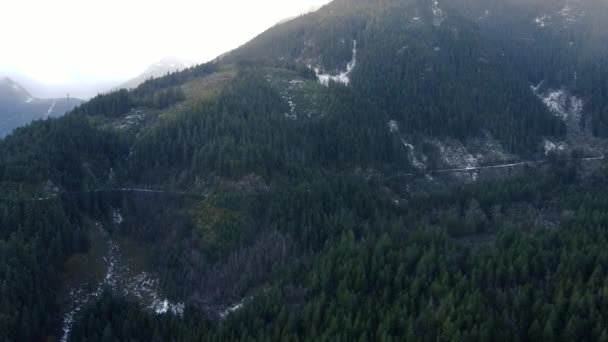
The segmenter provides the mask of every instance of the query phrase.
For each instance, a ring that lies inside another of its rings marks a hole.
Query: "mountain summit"
[[[10,79],[10,78],[6,77],[0,81],[0,98],[3,102],[10,98],[14,101],[19,101],[21,100],[25,102],[31,97],[29,93],[22,86]]]

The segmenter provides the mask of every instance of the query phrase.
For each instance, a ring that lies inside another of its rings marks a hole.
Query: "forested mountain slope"
[[[540,87],[541,95],[546,98],[558,92],[569,102],[571,96],[584,102],[583,123],[592,129],[594,134],[605,137],[608,114],[605,101],[608,51],[608,26],[605,19],[608,14],[608,3],[600,0],[563,0],[557,1],[541,0],[530,2],[510,0],[506,1],[485,1],[455,0],[452,5],[479,25],[486,38],[495,43],[505,55],[506,59],[527,75],[529,83]]]
[[[502,31],[540,29],[535,20],[529,27],[513,26],[525,10],[533,20],[541,3],[401,0],[337,0],[317,11],[279,25],[216,61],[146,81],[135,89],[114,91],[93,98],[62,118],[38,121],[0,141],[0,341],[27,341],[358,340],[459,341],[602,340],[608,336],[606,307],[607,171],[603,156],[605,142],[600,131],[581,127],[581,121],[595,127],[593,110],[608,102],[601,90],[590,96],[562,84],[567,74],[552,73],[563,61],[559,43],[526,49]],[[575,58],[599,63],[605,55],[599,47],[585,56],[572,52]],[[504,21],[480,22],[487,11],[504,11]],[[577,82],[592,84],[597,76],[577,70]],[[556,67],[535,67],[537,58],[554,58]]]
[[[345,71],[356,51],[356,67],[348,74],[353,91],[374,105],[376,111],[385,113],[400,123],[403,131],[408,134],[427,134],[465,139],[489,132],[511,150],[526,151],[534,150],[543,136],[559,136],[565,134],[563,125],[542,106],[531,92],[524,72],[511,68],[499,51],[489,42],[484,40],[478,27],[451,8],[435,1],[335,1],[316,12],[271,29],[229,55],[225,59],[262,59],[269,63],[309,65],[319,73],[335,75]]]

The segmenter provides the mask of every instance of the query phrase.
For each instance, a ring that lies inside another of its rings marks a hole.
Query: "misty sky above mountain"
[[[306,12],[311,8],[326,4],[330,0],[218,0],[214,1],[188,0],[103,0],[20,0],[5,2],[0,27],[3,37],[0,58],[0,73],[20,73],[48,85],[106,82],[128,79],[142,72],[149,65],[166,56],[175,56],[198,62],[207,61],[242,44],[283,19]]]

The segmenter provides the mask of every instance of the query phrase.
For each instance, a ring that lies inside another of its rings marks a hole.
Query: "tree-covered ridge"
[[[159,109],[164,109],[187,98],[181,88],[181,86],[195,79],[204,77],[218,71],[218,65],[214,63],[208,63],[192,67],[179,72],[171,73],[163,77],[148,80],[133,90],[122,89],[99,95],[74,110],[76,114],[100,115],[111,117],[119,117],[127,113],[137,107],[143,107]]]
[[[486,40],[475,23],[470,21],[449,5],[430,1],[387,1],[377,2],[335,1],[318,11],[274,27],[224,58],[228,61],[242,59],[264,60],[271,64],[277,61],[290,61],[319,70],[318,72],[336,74],[346,69],[353,56],[356,41],[356,64],[350,79],[352,88],[378,112],[386,113],[401,124],[403,134],[422,134],[438,137],[454,137],[466,140],[489,132],[511,150],[521,153],[536,151],[543,136],[563,137],[566,127],[549,112],[530,89],[528,74],[512,67],[493,42]]]
[[[399,122],[403,131],[441,137],[450,136],[465,140],[488,131],[511,150],[521,152],[534,150],[541,136],[561,136],[565,134],[565,125],[550,114],[545,107],[530,90],[529,84],[502,64],[499,55],[482,39],[477,28],[451,13],[440,26],[432,25],[433,19],[426,16],[414,17],[415,11],[396,10],[389,7],[379,15],[380,19],[369,24],[362,39],[357,68],[353,72],[353,87]]]
[[[174,104],[182,101],[186,99],[185,95],[182,89],[178,87],[174,87],[162,90],[147,92],[139,92],[123,89],[106,94],[97,96],[74,110],[74,113],[80,114],[101,115],[108,117],[121,117],[137,107],[143,107],[159,109],[164,109]]]
[[[608,14],[608,5],[603,1],[590,0],[580,1],[563,0],[559,1],[540,0],[530,2],[512,1],[489,1],[459,0],[452,3],[453,7],[477,23],[486,39],[496,45],[504,55],[503,63],[512,65],[513,70],[517,70],[525,76],[530,84],[536,85],[541,82],[546,88],[567,90],[584,100],[584,115],[582,124],[588,124],[596,135],[605,137],[607,133],[608,111],[605,106],[606,100],[606,60],[608,56],[608,26],[605,19]]]
[[[172,175],[191,177],[209,175],[232,178],[237,178],[252,173],[262,176],[267,179],[286,176],[293,177],[314,173],[319,169],[328,168],[348,169],[371,166],[395,166],[408,167],[407,159],[398,143],[390,134],[386,126],[387,118],[363,100],[358,99],[350,89],[340,85],[331,86],[324,95],[319,106],[324,109],[317,118],[290,120],[285,116],[290,112],[290,106],[277,90],[264,77],[269,70],[244,68],[236,79],[223,90],[217,98],[200,104],[181,115],[150,129],[138,140],[130,166],[131,178],[145,182],[158,182],[162,179],[147,177],[152,174],[173,182]]]
[[[20,184],[24,186],[34,186],[39,190],[49,181],[64,190],[76,190],[103,184],[107,181],[108,173],[113,168],[117,170],[128,153],[128,147],[125,138],[113,132],[94,127],[85,117],[74,115],[68,115],[62,118],[36,122],[25,128],[20,128],[4,140],[0,140],[0,179],[2,183],[9,183]]]

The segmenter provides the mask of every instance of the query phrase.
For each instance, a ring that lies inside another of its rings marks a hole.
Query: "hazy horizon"
[[[157,1],[125,0],[90,1],[68,0],[47,1],[37,0],[21,0],[5,4],[5,17],[0,23],[0,28],[6,37],[3,41],[3,52],[0,56],[0,75],[19,75],[45,86],[62,88],[80,85],[84,87],[124,81],[136,76],[145,71],[147,67],[166,57],[172,56],[198,63],[206,62],[241,45],[280,21],[304,13],[312,7],[319,7],[331,0],[262,0],[254,2],[241,0],[208,1],[176,0],[169,6]]]

